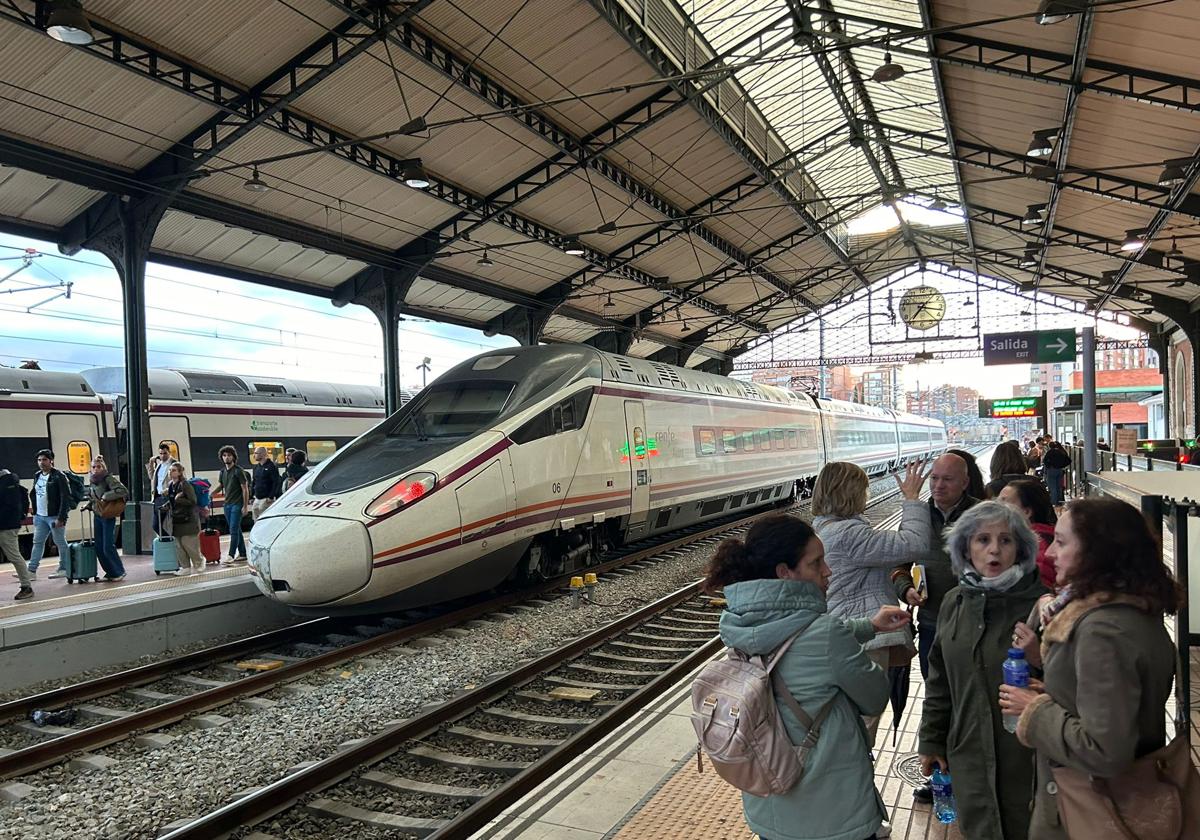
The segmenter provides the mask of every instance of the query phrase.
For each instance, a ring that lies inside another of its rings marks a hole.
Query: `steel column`
[[[1083,370],[1082,395],[1083,408],[1084,458],[1084,472],[1091,472],[1096,469],[1097,451],[1096,416],[1096,363],[1095,328],[1087,327],[1082,330],[1082,341],[1081,354]]]
[[[385,279],[383,283],[383,302],[382,313],[378,313],[383,335],[383,346],[384,364],[383,377],[386,413],[390,415],[400,408],[401,391],[399,360],[398,324],[399,320],[400,291],[396,284]]]
[[[122,518],[121,549],[126,556],[147,552],[150,547],[141,544],[142,511],[139,502],[153,499],[145,469],[148,453],[152,452],[149,419],[148,356],[145,305],[146,268],[148,249],[142,245],[145,221],[126,197],[119,202],[122,257],[119,264],[113,262],[121,277],[124,333],[124,358],[126,378],[125,406],[127,467],[126,478],[131,503]],[[157,214],[152,223],[157,226]]]

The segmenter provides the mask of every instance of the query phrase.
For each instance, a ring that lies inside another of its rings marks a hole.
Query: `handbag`
[[[94,505],[94,509],[97,515],[104,519],[114,519],[122,515],[126,507],[126,500],[122,498],[117,498],[110,500],[100,500]]]
[[[1051,767],[1057,790],[1056,798],[1059,817],[1070,840],[1181,840],[1200,837],[1200,775],[1192,765],[1186,724],[1177,715],[1175,736],[1166,746],[1136,760],[1128,770],[1110,779],[1095,778],[1081,771],[1066,767]]]

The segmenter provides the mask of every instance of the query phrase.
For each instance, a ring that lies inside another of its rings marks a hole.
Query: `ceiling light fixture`
[[[1120,250],[1128,252],[1134,252],[1140,250],[1147,245],[1146,231],[1139,229],[1131,229],[1126,232],[1125,237],[1120,246]]]
[[[243,188],[248,191],[262,193],[270,190],[271,186],[261,179],[257,166],[252,169],[252,177],[243,182]]]
[[[406,186],[415,189],[426,189],[430,187],[431,183],[427,177],[420,159],[411,159],[403,162],[403,180]]]
[[[617,307],[613,300],[611,293],[609,293],[603,306],[604,309],[612,309]]]
[[[1020,310],[1019,315],[1023,317],[1028,317],[1032,315],[1032,312],[1028,310]]]
[[[493,266],[494,262],[488,257],[488,253],[486,249],[485,249],[482,255],[476,262],[477,265],[487,267]]]
[[[585,253],[585,249],[578,239],[574,238],[565,238],[562,247],[566,254],[574,256],[583,256]]]
[[[1066,20],[1086,8],[1088,0],[1040,0],[1034,19],[1038,25],[1052,25]]]
[[[1025,214],[1021,221],[1022,225],[1030,226],[1039,225],[1043,222],[1047,208],[1047,204],[1032,204],[1028,206]]]
[[[877,68],[872,75],[873,81],[880,83],[886,83],[894,81],[905,75],[906,71],[904,67],[893,61],[890,51],[885,51],[884,63]]]
[[[947,203],[941,199],[936,193],[935,196],[929,207],[930,210],[940,212],[945,211],[947,207]]]
[[[74,45],[83,46],[93,43],[95,39],[94,33],[84,13],[81,0],[51,0],[50,11],[46,21],[45,31],[51,37],[61,42]]]
[[[686,333],[690,331],[690,329],[686,321],[682,321],[681,332]]]
[[[1157,185],[1166,188],[1173,188],[1187,182],[1187,168],[1194,162],[1189,157],[1164,161],[1164,168],[1157,180]]]
[[[1027,247],[1023,255],[1017,264],[1023,268],[1032,268],[1038,265],[1040,253],[1040,249],[1036,247]]]
[[[1036,158],[1049,157],[1054,151],[1054,143],[1057,139],[1059,135],[1060,129],[1055,128],[1033,131],[1033,138],[1030,143],[1027,150],[1027,156]]]
[[[1185,266],[1185,256],[1181,249],[1179,249],[1175,238],[1173,236],[1172,241],[1171,248],[1163,254],[1162,261],[1164,268],[1182,270]]]
[[[1154,314],[1156,310],[1152,307],[1148,307],[1143,309],[1139,310],[1139,314],[1147,315]]]

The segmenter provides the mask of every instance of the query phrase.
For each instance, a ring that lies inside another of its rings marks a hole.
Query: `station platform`
[[[67,584],[66,578],[49,578],[59,565],[57,556],[44,557],[34,584],[34,597],[20,602],[11,599],[20,586],[9,563],[0,566],[0,669],[7,675],[5,688],[18,688],[45,680],[67,676],[86,669],[113,665],[219,636],[290,624],[297,619],[284,607],[261,596],[245,563],[206,566],[205,572],[181,576],[155,575],[150,555],[122,557],[127,574],[123,580]],[[228,537],[221,538],[223,551],[228,546]]]

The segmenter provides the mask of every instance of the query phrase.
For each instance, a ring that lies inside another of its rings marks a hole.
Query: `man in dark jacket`
[[[931,550],[922,557],[927,585],[924,596],[917,594],[909,565],[898,566],[891,574],[898,598],[903,602],[919,607],[917,626],[919,664],[923,677],[927,678],[929,656],[937,630],[937,619],[944,595],[958,585],[944,541],[946,532],[964,512],[979,501],[967,494],[969,475],[965,459],[947,452],[935,460],[930,477]],[[921,802],[933,802],[929,785],[914,790],[914,798]]]
[[[20,583],[20,589],[14,599],[23,600],[33,596],[32,579],[26,562],[19,550],[18,533],[29,511],[29,496],[16,475],[6,469],[0,469],[0,556],[12,563]]]
[[[54,452],[44,448],[36,454],[39,471],[35,477],[33,499],[34,514],[33,518],[34,532],[31,556],[28,566],[31,578],[36,578],[36,572],[43,556],[47,539],[52,537],[59,552],[58,569],[48,577],[55,578],[66,576],[67,570],[68,547],[65,536],[65,529],[69,512],[73,506],[69,484],[65,475],[54,467]]]
[[[269,456],[265,447],[258,447],[254,453],[256,465],[253,469],[251,491],[253,498],[251,505],[251,511],[255,520],[265,512],[280,494],[282,480],[278,466]]]

